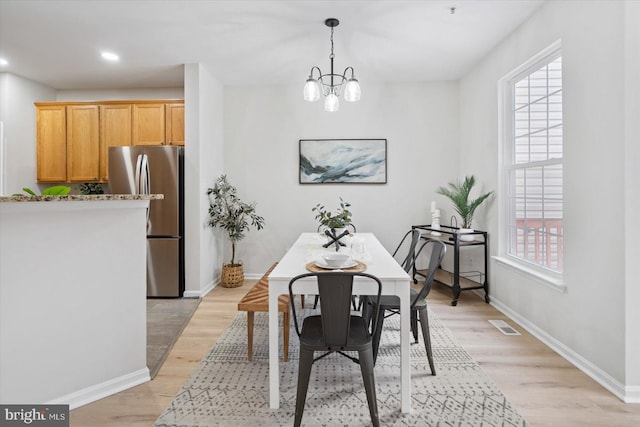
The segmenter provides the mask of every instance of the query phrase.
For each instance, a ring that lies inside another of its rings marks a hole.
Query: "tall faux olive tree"
[[[209,213],[209,225],[213,228],[219,227],[225,231],[232,244],[232,250],[231,265],[235,264],[235,243],[245,238],[245,233],[250,227],[250,225],[256,227],[258,231],[264,227],[264,218],[255,213],[255,202],[249,203],[242,202],[237,195],[237,189],[228,182],[226,175],[221,175],[216,181],[214,187],[207,190],[210,202]]]

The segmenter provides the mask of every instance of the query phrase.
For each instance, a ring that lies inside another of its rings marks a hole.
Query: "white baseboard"
[[[186,298],[202,298],[214,289],[220,282],[220,277],[213,280],[206,285],[203,289],[197,290],[185,290],[183,297]]]
[[[150,375],[149,370],[146,366],[145,368],[130,373],[107,381],[102,383],[91,386],[52,400],[45,404],[68,404],[70,409],[74,409],[138,385],[150,381]]]
[[[637,404],[640,403],[640,386],[628,386],[626,387],[625,388],[625,400],[624,398],[625,403],[633,403]]]
[[[492,295],[490,304],[495,308],[517,323],[542,342],[594,380],[621,400],[627,403],[636,403],[640,402],[640,387],[626,387],[601,369],[565,345],[554,338],[519,314],[515,312]]]
[[[188,298],[203,298],[216,287],[220,284],[221,277],[217,277],[219,278],[213,280],[204,288],[198,291],[188,290],[184,291],[183,297]],[[263,274],[245,274],[245,279],[256,280],[262,278]]]

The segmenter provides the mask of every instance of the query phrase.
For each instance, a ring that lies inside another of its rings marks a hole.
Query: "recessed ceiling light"
[[[113,53],[109,52],[102,52],[101,55],[103,59],[110,61],[119,61],[119,56]]]
[[[6,59],[2,58],[0,58],[0,66],[4,66],[8,65],[8,61]]]

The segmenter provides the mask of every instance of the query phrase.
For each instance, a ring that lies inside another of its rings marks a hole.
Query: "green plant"
[[[79,185],[79,188],[80,194],[84,195],[103,194],[104,192],[102,186],[98,183],[84,183]]]
[[[462,224],[461,228],[471,228],[471,225],[475,211],[493,192],[493,191],[484,194],[473,200],[469,200],[469,195],[475,184],[475,179],[473,175],[465,177],[464,183],[459,181],[449,183],[449,188],[443,187],[438,188],[437,193],[448,197],[453,203],[455,211],[459,214],[462,220]]]
[[[238,198],[236,188],[228,182],[226,175],[221,175],[216,181],[214,187],[207,190],[207,194],[210,200],[209,215],[209,225],[213,228],[219,227],[224,230],[232,244],[232,255],[230,264],[235,265],[235,244],[245,237],[245,232],[250,228],[249,219],[252,226],[256,227],[258,231],[264,227],[264,218],[255,213],[255,203],[244,203]]]
[[[45,196],[48,195],[66,195],[70,192],[71,188],[67,186],[52,186],[42,190],[41,195]],[[25,187],[22,190],[32,196],[36,196],[35,192],[29,188]]]
[[[324,205],[318,204],[311,210],[316,213],[315,219],[319,221],[323,225],[329,228],[343,228],[348,226],[351,222],[351,218],[352,214],[348,208],[352,205],[344,201],[340,196],[340,206],[334,214],[327,210]]]

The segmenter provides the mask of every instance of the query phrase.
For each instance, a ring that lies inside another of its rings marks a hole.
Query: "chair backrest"
[[[412,270],[415,260],[415,250],[419,240],[420,240],[420,231],[416,229],[412,229],[407,232],[404,236],[397,247],[392,256],[395,257],[403,246],[403,244],[407,251],[403,251],[400,255],[405,257],[400,263],[400,264],[404,270],[408,273]],[[411,239],[407,241],[408,237]]]
[[[433,239],[427,239],[420,247],[416,253],[415,258],[417,259],[420,254],[426,248],[430,248],[431,252],[429,258],[429,262],[424,284],[420,291],[411,302],[411,307],[413,307],[418,300],[426,298],[430,291],[431,290],[436,271],[439,267],[442,260],[446,252],[446,246],[442,241]]]
[[[300,333],[294,300],[294,284],[297,280],[309,277],[317,277],[320,306],[320,314],[322,321],[324,339],[326,346],[338,347],[346,345],[349,334],[353,281],[354,277],[364,277],[377,282],[378,287],[376,300],[379,301],[382,287],[380,280],[375,276],[365,273],[343,272],[327,272],[323,273],[307,273],[294,277],[289,284],[289,291],[293,317],[296,332],[300,337]],[[369,333],[373,335],[377,318],[378,307],[376,307],[373,326],[374,330]]]

